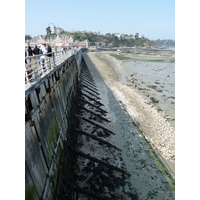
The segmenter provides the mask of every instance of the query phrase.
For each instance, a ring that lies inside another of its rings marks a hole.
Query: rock
[[[153,103],[159,103],[159,100],[157,100],[153,97],[150,98]]]
[[[104,194],[105,197],[111,198],[111,195],[108,193]]]
[[[110,192],[108,187],[105,186],[104,188],[104,192],[107,193],[109,193]]]

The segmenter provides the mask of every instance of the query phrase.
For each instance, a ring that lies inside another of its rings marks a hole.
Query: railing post
[[[45,55],[45,63],[44,64],[45,68],[44,72],[48,71],[47,70],[47,60]]]
[[[28,76],[26,68],[26,65],[25,68],[25,74],[26,82],[29,82]]]
[[[62,60],[64,63],[64,49],[62,52]]]
[[[55,58],[55,54],[53,52],[53,66],[56,67]],[[56,54],[57,56],[57,53]]]
[[[45,60],[44,58],[41,58],[41,62],[42,74],[44,74],[44,70]]]

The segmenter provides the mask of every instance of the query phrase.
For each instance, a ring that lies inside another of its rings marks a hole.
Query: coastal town
[[[48,35],[40,35],[36,36],[31,39],[29,39],[25,40],[25,49],[29,48],[27,47],[29,46],[34,47],[36,44],[39,48],[43,43],[48,43],[52,48],[53,49],[57,47],[58,50],[60,50],[64,48],[65,47],[73,47],[78,45],[84,47],[89,47],[89,42],[88,40],[80,41],[75,40],[74,35],[72,35],[68,36],[64,35],[64,30],[61,28],[56,28],[53,34],[48,37],[46,36]]]
[[[129,34],[111,33],[113,34],[108,33],[104,35],[100,34],[100,32],[96,32],[88,31],[87,30],[81,31],[77,30],[77,31],[72,30],[71,32],[67,32],[63,29],[59,27],[54,27],[54,32],[52,35],[50,30],[50,34],[48,34],[49,28],[48,30],[49,26],[47,29],[47,33],[46,35],[42,35],[34,36],[35,37],[28,36],[25,40],[25,48],[28,48],[28,46],[34,47],[35,45],[40,46],[44,43],[47,43],[53,48],[57,47],[57,49],[68,48],[77,46],[89,48],[91,41],[88,40],[90,39],[76,40],[75,38],[75,34],[91,34],[97,36],[103,36],[108,38],[112,36],[112,35],[116,37],[120,40],[127,39],[132,39],[134,40],[140,38],[144,38],[144,36],[140,36],[139,32],[134,35],[133,34],[127,35]],[[93,41],[93,45],[106,47],[113,47],[113,44],[107,44],[106,46],[105,42]]]

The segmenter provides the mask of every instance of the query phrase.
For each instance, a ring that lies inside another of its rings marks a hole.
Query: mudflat
[[[122,61],[110,55],[111,52],[102,51],[100,52],[89,52],[87,53],[92,62],[103,78],[108,86],[113,92],[116,98],[124,107],[130,116],[138,125],[142,131],[145,137],[150,143],[153,148],[159,153],[170,168],[174,176],[175,172],[175,131],[173,126],[169,122],[155,107],[148,103],[144,96],[139,93],[136,88],[132,87],[122,80],[120,76],[122,76],[119,69],[122,65]]]

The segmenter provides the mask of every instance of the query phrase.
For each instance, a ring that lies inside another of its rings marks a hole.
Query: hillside
[[[168,47],[175,47],[175,42],[176,41],[172,40],[167,39],[163,40],[157,39],[159,40],[153,40],[153,41],[156,45],[160,47],[165,47],[163,48]]]
[[[105,47],[136,47],[140,46],[141,47],[156,46],[156,44],[152,41],[146,38],[140,38],[134,39],[129,36],[125,36],[124,38],[119,38],[113,34],[99,35],[91,33],[80,33],[82,32],[76,33],[67,32],[64,34],[69,35],[73,35],[75,36],[75,40],[80,40],[80,41],[88,39],[90,41],[90,45],[93,45]]]

